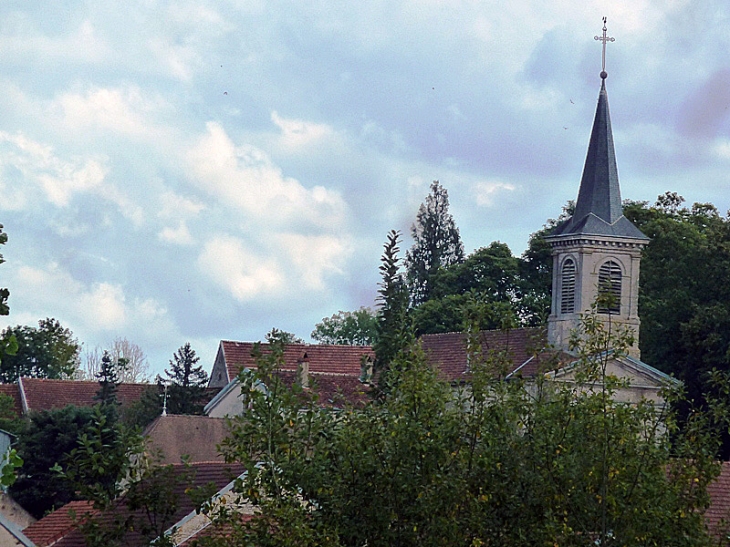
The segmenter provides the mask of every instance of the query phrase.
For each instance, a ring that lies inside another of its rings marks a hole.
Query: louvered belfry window
[[[620,314],[621,294],[622,272],[620,267],[615,261],[609,261],[600,266],[598,285],[599,292],[598,313],[616,315]]]
[[[563,314],[575,312],[575,296],[576,274],[576,269],[575,262],[569,258],[563,262],[561,277],[561,304],[560,309]]]

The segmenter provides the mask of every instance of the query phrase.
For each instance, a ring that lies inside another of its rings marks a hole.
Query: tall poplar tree
[[[433,289],[433,277],[440,267],[464,262],[464,249],[458,229],[455,224],[453,217],[449,212],[448,192],[437,180],[431,184],[431,191],[419,208],[416,220],[411,229],[414,244],[407,253],[405,263],[407,271],[407,279],[413,305],[427,301]]]
[[[408,346],[413,337],[409,322],[408,309],[409,300],[407,287],[403,275],[400,271],[399,245],[400,233],[394,229],[388,233],[380,268],[382,278],[379,291],[378,303],[379,307],[377,316],[378,324],[378,335],[374,350],[376,354],[376,361],[375,366],[380,370],[387,368],[399,352]]]

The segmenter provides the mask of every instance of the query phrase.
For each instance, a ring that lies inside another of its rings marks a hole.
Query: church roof
[[[509,376],[518,375],[527,378],[535,376],[539,371],[554,368],[560,362],[565,362],[575,359],[566,353],[546,350],[545,330],[537,328],[516,328],[518,329],[480,331],[479,340],[483,357],[488,358],[495,354],[505,358],[506,368],[503,372]],[[423,334],[419,340],[428,362],[438,370],[442,378],[452,382],[461,382],[469,379],[470,370],[466,334],[458,332],[430,334]]]
[[[623,215],[618,175],[605,82],[603,78],[579,192],[574,213],[572,217],[556,229],[552,236],[581,235],[594,235],[641,239],[649,239]]]

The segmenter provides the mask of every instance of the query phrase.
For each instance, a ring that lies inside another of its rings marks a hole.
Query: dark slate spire
[[[623,215],[615,154],[611,126],[607,94],[604,79],[602,83],[596,112],[574,215],[574,219],[582,219],[591,213],[609,224],[613,224],[617,219]]]
[[[602,81],[597,107],[575,211],[571,219],[558,227],[553,235],[585,234],[648,239],[630,221],[623,216],[618,176],[605,82],[607,75],[604,68],[600,74]],[[604,26],[604,52],[606,38]]]

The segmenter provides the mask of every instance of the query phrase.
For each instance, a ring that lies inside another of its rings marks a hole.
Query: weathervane
[[[607,19],[604,15],[603,20],[603,36],[594,36],[594,39],[602,42],[602,70],[600,74],[600,77],[605,80],[607,78],[607,74],[605,69],[606,63],[606,46],[607,42],[614,42],[615,38],[611,37],[607,37],[607,30],[606,23]]]

